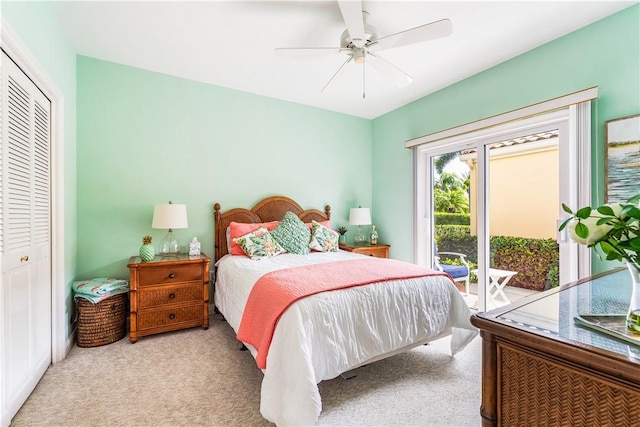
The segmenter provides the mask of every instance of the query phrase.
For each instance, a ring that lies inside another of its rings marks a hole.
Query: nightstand
[[[390,245],[383,244],[369,245],[371,244],[357,245],[352,246],[344,244],[340,244],[339,247],[342,250],[361,254],[371,256],[382,258],[388,258]]]
[[[130,270],[130,329],[129,338],[131,343],[137,342],[138,337],[198,326],[209,329],[209,272],[210,258],[204,254],[193,258],[186,254],[180,254],[176,256],[157,256],[149,262],[144,262],[138,257],[131,257],[127,266]]]

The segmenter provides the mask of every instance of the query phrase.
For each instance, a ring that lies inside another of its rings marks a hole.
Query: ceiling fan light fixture
[[[276,54],[293,54],[306,55],[314,52],[319,54],[336,53],[348,55],[346,59],[321,90],[322,93],[331,82],[336,80],[337,75],[342,75],[348,63],[352,62],[361,65],[363,88],[363,99],[365,96],[365,71],[369,65],[377,69],[383,74],[393,79],[397,87],[401,88],[410,84],[413,78],[404,71],[382,57],[378,54],[385,50],[419,43],[447,36],[453,32],[450,19],[443,19],[422,25],[379,38],[377,29],[368,23],[369,14],[362,9],[362,1],[346,0],[337,0],[343,20],[347,28],[343,31],[340,37],[340,47],[276,48]],[[372,62],[367,61],[369,56],[375,58]]]

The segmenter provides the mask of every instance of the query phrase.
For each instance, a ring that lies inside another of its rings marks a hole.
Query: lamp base
[[[361,245],[365,244],[366,240],[366,237],[362,231],[361,225],[360,227],[359,225],[354,236],[354,245]]]
[[[178,241],[175,237],[172,229],[168,229],[170,230],[160,243],[159,254],[162,255],[176,255],[180,253],[180,245]]]

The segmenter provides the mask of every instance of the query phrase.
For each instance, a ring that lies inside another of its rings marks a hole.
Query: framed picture
[[[606,143],[605,170],[606,181],[605,190],[605,198],[608,203],[620,203],[625,202],[632,196],[638,193],[640,180],[640,114],[606,121],[605,124],[605,139]]]

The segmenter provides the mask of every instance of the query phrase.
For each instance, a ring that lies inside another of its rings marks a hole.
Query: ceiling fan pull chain
[[[363,64],[363,68],[362,66],[363,72],[363,99],[365,99],[365,90],[366,86],[365,81],[365,74],[366,76],[365,70],[366,66],[366,62],[364,63]]]

